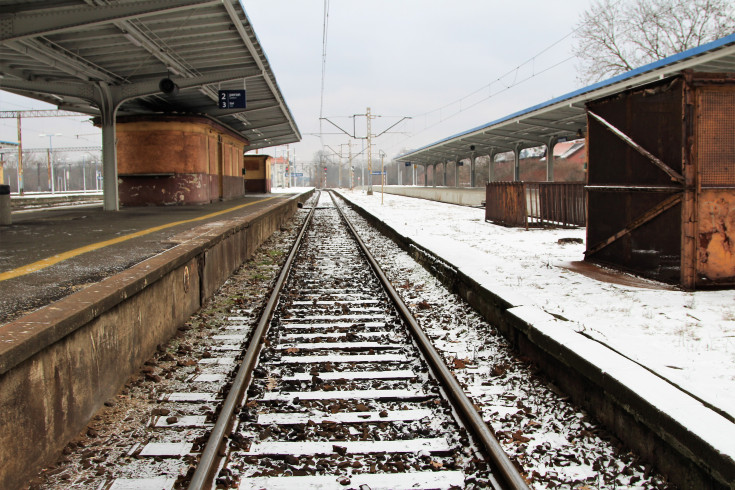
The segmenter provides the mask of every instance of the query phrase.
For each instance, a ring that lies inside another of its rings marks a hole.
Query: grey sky
[[[401,124],[396,129],[410,134],[386,135],[376,140],[376,149],[384,149],[391,157],[405,148],[416,148],[563,94],[577,88],[575,62],[570,57],[571,36],[491,86],[486,86],[572,32],[580,11],[588,7],[589,1],[557,0],[553,1],[441,0],[377,0],[361,2],[330,1],[324,108],[324,115],[345,128],[352,128],[352,121],[344,116],[363,112],[369,106],[374,114],[389,116],[412,116],[413,120]],[[244,4],[268,56],[282,90],[304,136],[297,148],[297,159],[309,159],[320,147],[320,139],[308,133],[318,133],[321,63],[323,1],[296,2],[287,0],[251,0]],[[398,121],[398,117],[386,117],[373,121],[373,132],[377,133]],[[348,141],[347,135],[328,135],[323,138],[331,147]],[[360,135],[364,136],[365,118],[355,121]],[[501,90],[534,74],[534,78],[505,91]],[[329,124],[323,123],[324,132],[338,131]],[[461,103],[452,103],[480,89]],[[561,63],[543,74],[539,72]]]
[[[571,57],[571,36],[540,54],[572,31],[581,11],[589,7],[590,0],[445,0],[334,0],[330,2],[324,105],[324,115],[351,132],[353,121],[346,116],[365,113],[366,106],[382,117],[373,121],[373,133],[378,133],[405,116],[414,117],[395,128],[403,134],[387,134],[375,140],[374,153],[382,149],[391,157],[408,148],[417,148],[579,88],[574,61]],[[294,145],[297,161],[309,161],[322,144],[318,138],[321,72],[323,0],[243,0],[244,7],[267,55],[279,85],[303,135],[302,142]],[[87,134],[97,132],[90,124],[76,124],[69,119],[24,119],[24,147],[47,147],[49,138],[38,137],[39,133],[63,133],[54,139],[54,147],[98,144],[99,138]],[[0,111],[48,107],[43,104],[0,92]],[[0,140],[16,141],[15,120],[0,120]],[[335,149],[349,141],[347,135],[324,135],[321,141]],[[365,117],[356,119],[358,136],[365,136]],[[323,132],[334,133],[339,130],[323,121]],[[355,150],[362,145],[361,140],[353,141]]]

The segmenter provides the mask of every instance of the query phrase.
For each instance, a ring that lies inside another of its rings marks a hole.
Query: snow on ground
[[[585,244],[559,244],[559,238],[585,238],[585,229],[533,229],[505,228],[484,221],[484,210],[386,194],[382,206],[380,193],[370,196],[357,189],[341,191],[344,195],[404,235],[442,257],[491,291],[510,290],[525,297],[527,304],[534,304],[551,314],[561,316],[570,322],[560,322],[605,344],[735,418],[735,290],[684,292],[648,280],[640,287],[603,282],[565,268],[569,262],[584,260]]]
[[[274,187],[271,189],[271,193],[304,193],[314,188],[312,187]]]

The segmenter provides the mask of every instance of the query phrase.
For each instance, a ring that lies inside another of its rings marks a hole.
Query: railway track
[[[416,337],[415,324],[405,306],[396,305],[381,280],[381,273],[374,271],[333,201],[324,193],[312,213],[312,224],[301,232],[302,243],[294,247],[259,324],[188,488],[235,487],[242,489],[313,488],[525,488],[525,482],[504,455],[457,385],[447,384],[441,366],[431,365],[432,352],[425,338]]]
[[[572,488],[593,482],[597,488],[620,488],[628,484],[648,488],[666,488],[665,481],[635,459],[614,449],[594,425],[505,350],[491,326],[470,318],[474,314],[449,293],[439,291],[419,266],[412,272],[404,257],[351,211],[346,211],[395,281],[444,357],[442,361],[403,305],[389,298],[392,288],[382,272],[370,271],[371,254],[361,255],[341,222],[334,204],[324,196],[318,206],[309,204],[315,225],[298,233],[309,208],[299,211],[294,223],[233,276],[213,300],[180,329],[180,335],[158,351],[131,382],[95,417],[85,434],[68,444],[59,463],[44,470],[28,489],[167,490],[186,488],[442,488],[525,487],[525,482],[503,454],[476,411],[482,409],[488,423],[537,488],[553,485]],[[463,341],[482,348],[462,360],[476,367],[456,365]],[[446,361],[479,408],[472,405],[446,370]],[[303,245],[288,250],[295,234],[303,238]],[[275,279],[286,255],[293,268],[284,267]],[[273,295],[266,293],[276,282]]]

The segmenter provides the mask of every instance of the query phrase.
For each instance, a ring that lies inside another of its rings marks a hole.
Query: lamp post
[[[367,168],[368,180],[367,195],[373,195],[372,180],[372,152],[371,143],[372,139],[371,126],[371,120],[372,118],[369,106],[366,111],[367,127]]]
[[[55,191],[54,176],[52,160],[53,147],[52,146],[52,138],[55,136],[61,136],[61,133],[57,133],[51,134],[42,133],[37,136],[42,137],[48,136],[49,138],[48,162],[49,166],[49,170],[48,177],[50,189],[53,195]]]
[[[85,152],[82,156],[82,170],[83,190],[85,194],[87,190],[86,181],[86,156],[89,155],[93,163],[95,159],[94,157],[91,153],[87,152]]]
[[[64,193],[68,191],[68,163],[65,158],[61,163],[60,168],[61,166],[61,177],[59,181],[59,186],[61,190],[62,188]],[[58,171],[57,176],[58,178]]]

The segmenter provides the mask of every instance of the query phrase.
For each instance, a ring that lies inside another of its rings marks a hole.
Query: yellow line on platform
[[[183,224],[190,223],[207,219],[231,212],[254,204],[263,202],[277,198],[278,196],[271,197],[248,203],[239,205],[199,217],[170,223],[150,228],[108,240],[91,244],[52,256],[40,260],[5,272],[0,273],[0,282],[32,273],[46,268],[73,257],[142,236],[168,228]]]

